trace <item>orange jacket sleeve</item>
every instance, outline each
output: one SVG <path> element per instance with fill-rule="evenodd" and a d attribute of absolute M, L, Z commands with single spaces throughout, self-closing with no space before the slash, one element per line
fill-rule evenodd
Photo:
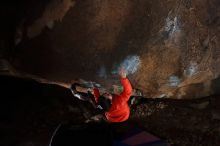
<path fill-rule="evenodd" d="M 127 102 L 129 99 L 132 93 L 132 87 L 129 80 L 126 78 L 121 78 L 121 83 L 123 87 L 123 92 L 118 96 L 114 99 L 113 100 L 113 104 L 115 103 L 119 104 L 125 102 Z"/>

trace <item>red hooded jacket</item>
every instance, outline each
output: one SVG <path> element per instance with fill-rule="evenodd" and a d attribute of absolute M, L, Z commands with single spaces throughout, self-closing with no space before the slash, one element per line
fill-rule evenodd
<path fill-rule="evenodd" d="M 119 95 L 113 95 L 112 104 L 108 112 L 105 113 L 105 115 L 108 121 L 113 122 L 121 122 L 126 121 L 129 117 L 130 113 L 130 109 L 127 102 L 129 99 L 132 93 L 132 88 L 130 82 L 127 78 L 121 78 L 121 83 L 123 87 L 123 92 Z M 95 98 L 96 96 L 96 102 L 99 95 L 99 94 L 98 90 L 94 90 Z"/>

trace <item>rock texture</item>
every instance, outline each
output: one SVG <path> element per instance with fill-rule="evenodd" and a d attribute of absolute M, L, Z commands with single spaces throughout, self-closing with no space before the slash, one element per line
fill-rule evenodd
<path fill-rule="evenodd" d="M 23 14 L 16 28 L 15 36 L 18 36 L 16 40 L 14 50 L 9 61 L 16 70 L 53 81 L 69 83 L 72 79 L 81 78 L 98 82 L 107 87 L 113 83 L 117 83 L 116 73 L 119 66 L 124 66 L 127 70 L 131 81 L 134 87 L 143 90 L 146 97 L 155 98 L 172 98 L 183 99 L 203 97 L 218 92 L 219 82 L 216 82 L 220 72 L 220 32 L 220 0 L 165 0 L 161 1 L 157 0 L 91 0 L 78 0 L 74 1 L 66 0 L 60 1 L 56 0 L 52 0 L 44 5 L 44 10 L 36 5 L 35 11 L 31 11 L 29 7 L 26 7 L 26 11 L 31 13 L 28 16 Z M 31 15 L 37 16 L 31 19 Z"/>

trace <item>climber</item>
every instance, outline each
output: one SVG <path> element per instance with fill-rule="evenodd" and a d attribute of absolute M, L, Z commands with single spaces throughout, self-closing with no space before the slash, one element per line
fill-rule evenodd
<path fill-rule="evenodd" d="M 97 119 L 104 118 L 106 121 L 111 122 L 121 122 L 126 121 L 129 117 L 130 113 L 130 109 L 128 103 L 128 101 L 132 93 L 132 88 L 130 82 L 127 78 L 127 76 L 126 72 L 122 67 L 119 71 L 119 74 L 121 82 L 123 89 L 122 93 L 119 94 L 119 95 L 107 93 L 100 95 L 99 89 L 94 87 L 92 92 L 88 92 L 90 93 L 88 94 L 92 93 L 94 96 L 93 102 L 94 100 L 96 104 L 102 108 L 100 109 L 104 109 L 104 114 L 102 115 L 95 116 L 93 117 Z M 82 96 L 81 99 L 83 99 Z"/>
<path fill-rule="evenodd" d="M 106 93 L 102 96 L 108 97 L 106 98 L 112 99 L 112 104 L 110 108 L 106 113 L 105 111 L 105 118 L 110 122 L 121 122 L 126 121 L 129 117 L 130 113 L 130 109 L 129 108 L 128 103 L 127 103 L 132 93 L 132 88 L 129 80 L 127 79 L 127 75 L 125 70 L 124 69 L 120 69 L 119 72 L 121 83 L 123 87 L 123 90 L 121 94 L 119 95 L 113 95 Z M 96 99 L 98 96 L 99 98 L 99 94 L 95 94 Z"/>

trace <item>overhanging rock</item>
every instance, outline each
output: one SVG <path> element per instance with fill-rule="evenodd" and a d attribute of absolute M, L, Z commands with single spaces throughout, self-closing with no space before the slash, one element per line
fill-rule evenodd
<path fill-rule="evenodd" d="M 156 0 L 141 1 L 125 0 L 95 0 L 73 1 L 67 0 L 61 1 L 53 0 L 46 5 L 44 10 L 39 11 L 39 17 L 30 23 L 23 23 L 31 21 L 29 17 L 24 17 L 22 23 L 17 29 L 22 35 L 15 49 L 11 63 L 17 70 L 53 81 L 69 83 L 72 79 L 81 78 L 98 82 L 107 87 L 117 83 L 116 69 L 122 65 L 128 70 L 129 77 L 134 87 L 138 88 L 144 91 L 146 97 L 155 98 L 176 98 L 180 99 L 191 98 L 196 98 L 209 95 L 214 93 L 212 80 L 216 79 L 219 75 L 220 71 L 220 35 L 220 4 L 219 0 L 210 0 L 198 1 L 184 0 L 180 1 L 176 0 L 166 0 L 162 1 Z M 24 26 L 22 24 L 28 24 Z"/>

